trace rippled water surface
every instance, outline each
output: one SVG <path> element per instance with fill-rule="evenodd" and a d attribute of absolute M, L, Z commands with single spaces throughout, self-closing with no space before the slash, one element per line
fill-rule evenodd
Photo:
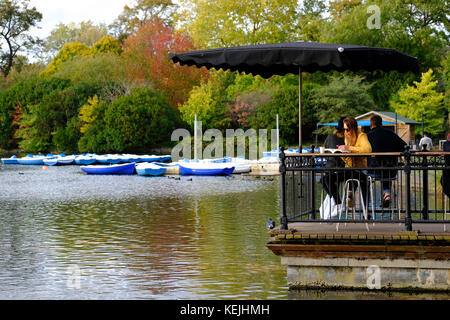
<path fill-rule="evenodd" d="M 46 170 L 39 166 L 0 165 L 0 299 L 288 299 L 285 268 L 281 266 L 280 259 L 264 246 L 268 240 L 265 224 L 269 216 L 277 218 L 279 210 L 279 182 L 277 178 L 263 180 L 241 176 L 225 177 L 161 177 L 151 178 L 136 176 L 87 176 L 76 166 L 50 167 Z"/>

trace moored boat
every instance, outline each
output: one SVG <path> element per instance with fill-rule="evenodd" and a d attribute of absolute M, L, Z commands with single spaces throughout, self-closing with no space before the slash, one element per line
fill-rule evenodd
<path fill-rule="evenodd" d="M 82 166 L 80 167 L 82 171 L 86 172 L 87 174 L 102 175 L 131 175 L 134 173 L 135 167 L 135 163 L 127 163 L 125 164 L 102 165 L 94 165 Z"/>
<path fill-rule="evenodd" d="M 72 155 L 72 156 L 61 155 L 57 157 L 57 165 L 69 165 L 73 164 L 75 160 L 75 156 Z"/>
<path fill-rule="evenodd" d="M 82 155 L 75 158 L 75 163 L 79 165 L 91 165 L 95 163 L 97 161 L 95 157 L 92 156 Z"/>
<path fill-rule="evenodd" d="M 181 175 L 205 175 L 209 176 L 220 175 L 229 175 L 233 173 L 235 166 L 229 164 L 223 163 L 185 163 L 181 162 L 177 165 L 179 165 Z"/>
<path fill-rule="evenodd" d="M 23 165 L 44 165 L 44 159 L 48 158 L 42 155 L 34 156 L 30 154 L 25 157 L 17 158 L 17 163 Z"/>
<path fill-rule="evenodd" d="M 241 164 L 233 164 L 235 167 L 234 171 L 231 173 L 236 174 L 243 173 L 247 173 L 251 171 L 251 165 Z"/>
<path fill-rule="evenodd" d="M 43 159 L 43 163 L 48 166 L 53 166 L 57 165 L 58 160 L 57 157 L 48 157 L 50 158 Z"/>
<path fill-rule="evenodd" d="M 56 156 L 49 156 L 43 159 L 43 162 L 45 165 L 52 166 L 70 165 L 74 163 L 75 157 L 76 156 L 67 156 L 63 154 Z"/>
<path fill-rule="evenodd" d="M 3 165 L 4 164 L 18 164 L 17 157 L 18 156 L 14 155 L 9 158 L 2 158 L 1 160 Z"/>
<path fill-rule="evenodd" d="M 136 164 L 136 171 L 138 175 L 145 176 L 159 176 L 164 174 L 167 170 L 167 168 L 150 163 L 138 163 L 140 164 Z"/>

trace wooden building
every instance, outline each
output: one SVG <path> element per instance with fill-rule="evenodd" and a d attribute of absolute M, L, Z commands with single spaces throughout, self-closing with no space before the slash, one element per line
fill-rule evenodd
<path fill-rule="evenodd" d="M 383 122 L 388 122 L 393 124 L 384 124 L 383 126 L 391 129 L 398 134 L 399 137 L 403 139 L 406 143 L 410 145 L 414 143 L 415 137 L 415 125 L 421 125 L 421 123 L 396 114 L 394 112 L 382 111 L 371 111 L 354 118 L 359 121 L 365 120 L 369 120 L 374 115 L 378 115 L 382 118 Z"/>

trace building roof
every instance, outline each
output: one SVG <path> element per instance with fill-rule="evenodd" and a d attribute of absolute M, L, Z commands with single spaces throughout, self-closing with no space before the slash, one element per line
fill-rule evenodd
<path fill-rule="evenodd" d="M 389 120 L 395 123 L 397 117 L 397 122 L 399 123 L 416 125 L 420 125 L 421 123 L 411 119 L 399 115 L 398 114 L 396 118 L 396 113 L 387 111 L 371 111 L 366 113 L 355 118 L 357 120 L 369 116 L 367 115 L 375 114 L 380 116 L 385 120 Z"/>
<path fill-rule="evenodd" d="M 370 121 L 368 120 L 357 120 L 358 126 L 370 126 Z M 329 123 L 317 123 L 318 126 L 337 126 L 338 124 L 338 122 L 333 122 Z M 395 122 L 392 122 L 383 120 L 382 123 L 384 125 L 395 125 Z"/>

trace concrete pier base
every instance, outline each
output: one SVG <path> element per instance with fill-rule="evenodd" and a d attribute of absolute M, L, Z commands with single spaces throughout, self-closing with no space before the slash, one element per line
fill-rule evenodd
<path fill-rule="evenodd" d="M 336 232 L 330 225 L 317 224 L 299 224 L 300 228 L 292 228 L 287 231 L 276 230 L 271 232 L 271 239 L 267 246 L 274 254 L 281 256 L 281 262 L 287 269 L 287 281 L 290 289 L 309 289 L 362 290 L 426 292 L 450 292 L 450 235 L 446 232 L 431 232 L 439 226 L 421 226 L 429 232 L 405 232 L 401 230 L 394 231 L 400 226 L 385 225 L 371 226 L 371 231 L 366 233 L 364 224 L 359 226 L 353 225 L 344 232 Z"/>
<path fill-rule="evenodd" d="M 396 290 L 445 291 L 450 289 L 450 270 L 447 263 L 437 263 L 434 261 L 417 261 L 413 262 L 405 260 L 380 260 L 368 259 L 363 261 L 356 259 L 338 259 L 331 261 L 333 262 L 314 259 L 289 258 L 282 258 L 282 264 L 287 266 L 287 279 L 289 287 L 293 289 L 324 289 L 322 288 L 335 289 L 368 290 Z"/>

